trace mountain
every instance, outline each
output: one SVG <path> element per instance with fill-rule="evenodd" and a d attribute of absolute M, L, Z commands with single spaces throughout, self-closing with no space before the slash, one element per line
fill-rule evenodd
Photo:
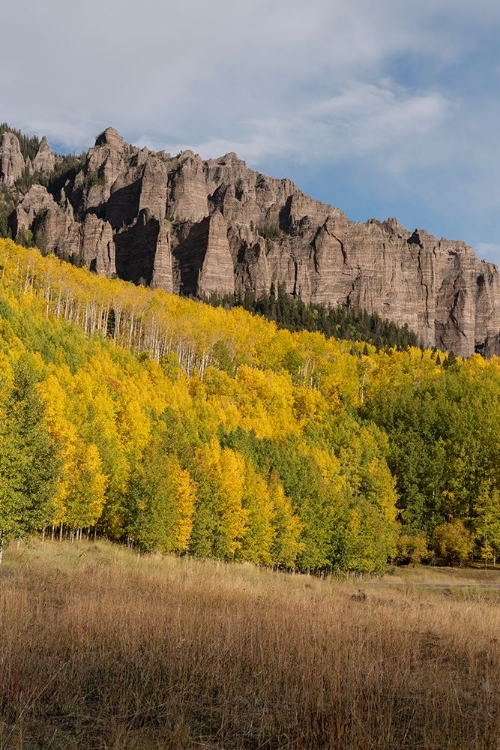
<path fill-rule="evenodd" d="M 94 147 L 80 157 L 54 155 L 43 137 L 34 156 L 22 151 L 17 133 L 3 131 L 0 149 L 0 179 L 4 196 L 4 214 L 13 237 L 104 274 L 186 295 L 205 297 L 213 293 L 243 295 L 247 290 L 261 296 L 280 286 L 302 301 L 365 310 L 401 325 L 406 323 L 426 347 L 437 347 L 466 357 L 477 351 L 487 357 L 500 354 L 500 281 L 497 267 L 477 258 L 473 250 L 461 241 L 439 240 L 422 230 L 408 231 L 394 219 L 361 223 L 350 221 L 340 209 L 325 205 L 303 194 L 290 180 L 270 178 L 250 169 L 233 153 L 208 161 L 188 150 L 174 156 L 128 145 L 113 127 L 98 135 Z"/>

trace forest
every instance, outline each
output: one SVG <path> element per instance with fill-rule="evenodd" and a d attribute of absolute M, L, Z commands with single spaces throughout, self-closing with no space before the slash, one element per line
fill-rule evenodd
<path fill-rule="evenodd" d="M 276 289 L 273 284 L 269 293 L 258 297 L 252 292 L 247 292 L 243 295 L 225 295 L 211 294 L 205 301 L 214 306 L 223 306 L 228 310 L 236 306 L 275 322 L 277 326 L 294 332 L 304 330 L 323 333 L 327 337 L 363 342 L 372 344 L 378 349 L 386 347 L 406 348 L 419 345 L 417 335 L 409 329 L 407 324 L 400 326 L 391 321 L 382 319 L 377 313 L 369 314 L 366 310 L 351 308 L 341 305 L 335 308 L 315 303 L 306 304 L 302 299 L 294 297 L 287 292 L 283 283 Z"/>
<path fill-rule="evenodd" d="M 4 543 L 34 534 L 58 538 L 105 537 L 140 549 L 311 572 L 346 571 L 377 573 L 390 564 L 429 561 L 454 564 L 475 560 L 494 565 L 500 550 L 500 360 L 474 356 L 467 360 L 413 346 L 378 349 L 365 341 L 347 342 L 312 331 L 290 332 L 239 307 L 228 310 L 99 276 L 6 240 L 0 240 L 0 531 Z"/>

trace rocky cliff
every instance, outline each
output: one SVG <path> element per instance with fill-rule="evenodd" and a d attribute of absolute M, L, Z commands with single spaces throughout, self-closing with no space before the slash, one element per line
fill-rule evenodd
<path fill-rule="evenodd" d="M 422 230 L 409 232 L 394 219 L 357 223 L 349 220 L 339 209 L 319 203 L 300 192 L 291 181 L 270 178 L 250 169 L 233 153 L 206 162 L 189 150 L 174 156 L 131 146 L 111 127 L 99 135 L 83 161 L 64 172 L 64 158 L 51 153 L 45 138 L 32 162 L 23 159 L 15 134 L 3 133 L 0 149 L 0 182 L 14 190 L 19 177 L 29 171 L 35 184 L 28 190 L 16 193 L 16 208 L 9 221 L 14 236 L 31 233 L 40 249 L 83 263 L 96 272 L 184 294 L 199 296 L 254 291 L 258 296 L 283 283 L 288 292 L 304 301 L 366 309 L 400 325 L 407 323 L 425 344 L 468 356 L 477 350 L 488 356 L 500 353 L 500 281 L 497 267 L 476 258 L 473 250 L 460 241 L 438 240 Z"/>

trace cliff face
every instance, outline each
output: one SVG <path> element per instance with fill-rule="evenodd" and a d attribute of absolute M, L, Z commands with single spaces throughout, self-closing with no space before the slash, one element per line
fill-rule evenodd
<path fill-rule="evenodd" d="M 18 138 L 12 133 L 8 132 L 4 132 L 1 137 L 0 142 L 0 184 L 7 186 L 12 186 L 16 180 L 21 177 L 25 166 L 25 162 L 21 150 Z"/>
<path fill-rule="evenodd" d="M 291 181 L 270 178 L 249 169 L 234 153 L 207 162 L 188 150 L 174 157 L 127 145 L 116 131 L 109 127 L 99 136 L 76 175 L 70 171 L 60 193 L 51 186 L 50 175 L 62 165 L 61 158 L 52 154 L 44 138 L 32 165 L 25 164 L 14 134 L 4 134 L 0 151 L 0 181 L 12 186 L 26 167 L 46 177 L 49 189 L 38 183 L 19 198 L 11 223 L 14 234 L 29 229 L 42 250 L 79 260 L 97 272 L 183 294 L 198 295 L 252 291 L 259 295 L 283 283 L 288 292 L 308 302 L 364 308 L 400 325 L 407 323 L 425 344 L 468 356 L 477 350 L 488 356 L 500 353 L 500 281 L 497 267 L 477 259 L 472 249 L 458 241 L 438 240 L 424 231 L 407 232 L 395 219 L 358 223 L 350 221 L 340 210 L 305 197 Z"/>

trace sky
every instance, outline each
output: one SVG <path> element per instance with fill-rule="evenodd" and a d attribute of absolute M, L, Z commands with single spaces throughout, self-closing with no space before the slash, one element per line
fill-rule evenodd
<path fill-rule="evenodd" d="M 349 0 L 184 0 L 173 3 L 169 0 L 87 0 L 83 4 L 59 0 L 17 0 L 2 7 L 2 44 L 0 48 L 0 120 L 31 134 L 46 135 L 54 151 L 86 151 L 105 127 L 114 126 L 128 142 L 176 153 L 187 147 L 209 159 L 234 150 L 249 166 L 271 176 L 292 178 L 299 188 L 315 198 L 339 207 L 353 220 L 397 218 L 406 229 L 424 228 L 438 237 L 461 240 L 474 247 L 480 257 L 500 264 L 500 7 L 498 0 Z"/>

